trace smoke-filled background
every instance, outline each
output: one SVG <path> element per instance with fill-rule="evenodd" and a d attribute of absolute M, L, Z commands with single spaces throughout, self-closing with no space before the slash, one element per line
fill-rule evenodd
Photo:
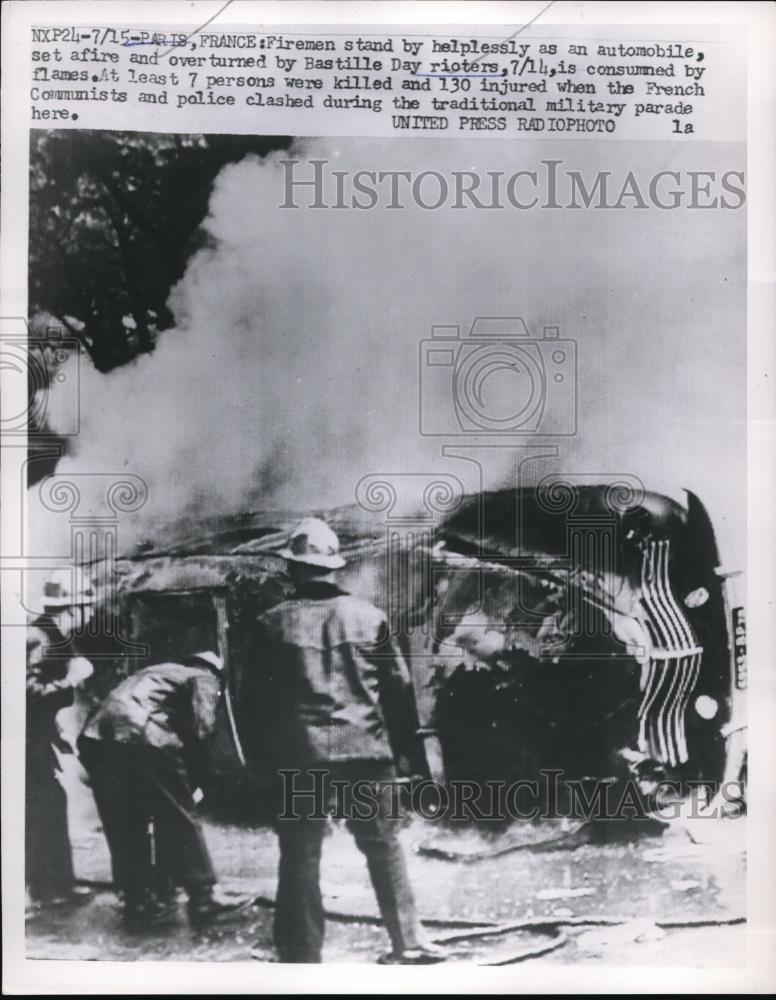
<path fill-rule="evenodd" d="M 120 522 L 120 543 L 126 550 L 208 514 L 279 508 L 305 511 L 354 501 L 356 483 L 367 473 L 452 471 L 474 489 L 470 465 L 441 455 L 444 440 L 419 434 L 419 345 L 436 323 L 470 325 L 475 316 L 522 316 L 535 337 L 549 324 L 578 343 L 580 424 L 576 437 L 557 439 L 558 456 L 528 466 L 535 480 L 554 470 L 584 474 L 592 482 L 622 472 L 640 477 L 647 488 L 681 497 L 681 486 L 697 490 L 741 566 L 744 557 L 745 421 L 745 209 L 489 210 L 422 209 L 405 196 L 405 209 L 389 209 L 387 197 L 373 210 L 281 208 L 285 195 L 284 159 L 327 159 L 331 170 L 492 171 L 541 170 L 541 159 L 558 159 L 593 183 L 597 169 L 611 171 L 615 191 L 630 169 L 644 185 L 657 170 L 742 170 L 743 148 L 724 144 L 566 141 L 297 140 L 291 149 L 229 165 L 217 176 L 204 225 L 209 239 L 191 258 L 168 302 L 177 326 L 160 334 L 155 350 L 105 375 L 84 365 L 81 383 L 81 431 L 57 473 L 134 473 L 148 483 L 148 504 Z M 31 495 L 30 551 L 64 554 L 68 545 L 67 518 L 43 510 Z M 514 484 L 515 453 L 503 447 L 477 451 L 486 487 Z M 49 415 L 54 428 L 72 402 L 54 388 Z M 439 388 L 439 411 L 451 412 L 450 397 Z M 296 176 L 312 178 L 312 168 L 300 162 Z M 310 205 L 308 189 L 298 189 L 297 202 Z"/>

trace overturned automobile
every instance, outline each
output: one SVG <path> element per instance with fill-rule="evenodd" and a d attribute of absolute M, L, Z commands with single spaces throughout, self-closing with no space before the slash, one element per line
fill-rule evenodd
<path fill-rule="evenodd" d="M 721 567 L 713 528 L 702 502 L 690 492 L 684 505 L 659 494 L 555 483 L 543 488 L 506 490 L 463 497 L 438 524 L 409 517 L 387 520 L 357 505 L 320 512 L 339 533 L 347 565 L 339 575 L 342 586 L 381 605 L 411 667 L 420 733 L 412 768 L 436 779 L 508 780 L 531 778 L 541 770 L 556 769 L 571 778 L 605 778 L 627 767 L 649 767 L 669 776 L 716 782 L 739 775 L 743 758 L 744 618 L 731 574 Z M 96 698 L 121 675 L 195 647 L 217 649 L 227 660 L 228 689 L 213 753 L 214 797 L 240 797 L 256 780 L 242 763 L 253 723 L 241 695 L 259 654 L 251 641 L 254 617 L 289 593 L 290 584 L 279 551 L 296 517 L 276 514 L 247 514 L 239 518 L 190 525 L 188 536 L 89 567 L 104 591 L 114 596 L 112 639 L 93 652 L 104 662 L 93 684 Z"/>

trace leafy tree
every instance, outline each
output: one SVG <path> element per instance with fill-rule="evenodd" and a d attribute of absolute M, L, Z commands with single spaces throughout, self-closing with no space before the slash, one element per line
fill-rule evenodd
<path fill-rule="evenodd" d="M 32 131 L 30 155 L 29 283 L 29 313 L 36 343 L 46 340 L 45 328 L 57 325 L 80 342 L 99 371 L 106 372 L 154 349 L 157 336 L 175 321 L 166 304 L 171 287 L 182 277 L 189 257 L 207 238 L 200 226 L 206 214 L 213 183 L 222 167 L 251 153 L 265 155 L 274 150 L 287 148 L 291 140 L 283 137 L 117 132 L 81 130 Z M 31 436 L 31 455 L 39 453 L 42 461 L 29 464 L 32 482 L 53 469 L 65 442 L 42 448 Z"/>
<path fill-rule="evenodd" d="M 288 146 L 289 139 L 272 137 L 162 134 L 72 130 L 31 133 L 30 188 L 29 313 L 48 313 L 83 344 L 99 371 L 108 371 L 142 353 L 152 351 L 157 333 L 172 325 L 173 319 L 165 303 L 171 288 L 182 277 L 188 259 L 204 238 L 200 225 L 205 216 L 214 179 L 225 164 L 242 159 L 248 153 L 264 154 Z"/>

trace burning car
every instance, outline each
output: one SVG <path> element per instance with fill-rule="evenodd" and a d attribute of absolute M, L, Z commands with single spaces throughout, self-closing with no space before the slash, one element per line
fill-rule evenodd
<path fill-rule="evenodd" d="M 341 573 L 342 585 L 382 606 L 411 667 L 424 752 L 418 767 L 438 780 L 531 778 L 542 769 L 555 768 L 571 778 L 607 777 L 623 767 L 650 768 L 671 777 L 717 782 L 731 776 L 729 731 L 741 732 L 744 667 L 743 610 L 733 597 L 731 576 L 722 568 L 710 517 L 698 497 L 688 492 L 685 506 L 661 494 L 557 482 L 467 496 L 439 525 L 419 531 L 417 522 L 389 523 L 355 505 L 321 513 L 339 533 L 348 565 Z M 278 552 L 295 517 L 267 513 L 190 527 L 190 533 L 166 547 L 133 552 L 90 569 L 108 591 L 115 591 L 117 623 L 102 682 L 193 646 L 218 649 L 228 663 L 228 693 L 214 753 L 215 786 L 223 796 L 248 780 L 239 758 L 253 723 L 241 715 L 241 688 L 255 661 L 250 631 L 256 614 L 282 599 L 290 587 Z"/>

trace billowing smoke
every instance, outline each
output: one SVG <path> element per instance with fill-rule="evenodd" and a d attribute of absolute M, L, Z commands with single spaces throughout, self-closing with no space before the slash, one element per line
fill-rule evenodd
<path fill-rule="evenodd" d="M 408 207 L 390 210 L 386 199 L 372 210 L 285 208 L 283 158 L 298 158 L 297 177 L 312 177 L 311 157 L 330 161 L 327 170 L 506 171 L 540 169 L 541 158 L 555 158 L 592 180 L 597 169 L 647 178 L 656 169 L 726 171 L 740 166 L 737 146 L 627 143 L 315 139 L 297 142 L 292 150 L 226 167 L 217 179 L 205 224 L 210 246 L 194 255 L 170 302 L 178 327 L 161 335 L 156 351 L 108 375 L 86 370 L 82 383 L 82 431 L 57 473 L 134 473 L 149 485 L 148 503 L 121 522 L 121 543 L 126 549 L 199 517 L 268 508 L 305 511 L 354 501 L 357 482 L 366 474 L 449 471 L 475 489 L 472 463 L 441 452 L 452 440 L 419 433 L 420 342 L 436 324 L 460 324 L 465 332 L 476 316 L 522 316 L 536 338 L 548 324 L 579 345 L 579 423 L 577 436 L 546 440 L 558 453 L 527 466 L 534 480 L 555 469 L 580 473 L 592 481 L 621 472 L 639 476 L 649 488 L 676 494 L 682 485 L 695 489 L 733 529 L 741 556 L 744 473 L 744 212 L 687 210 L 500 210 Z M 484 487 L 514 483 L 515 451 L 490 447 L 472 453 L 482 465 Z M 439 371 L 425 403 L 442 420 L 453 421 L 450 384 Z M 56 534 L 62 551 L 62 517 L 49 514 L 45 524 L 32 502 L 33 532 L 39 540 Z M 312 197 L 300 188 L 297 201 L 306 206 Z M 545 428 L 555 429 L 551 400 Z M 54 393 L 51 420 L 56 424 L 59 403 Z"/>

